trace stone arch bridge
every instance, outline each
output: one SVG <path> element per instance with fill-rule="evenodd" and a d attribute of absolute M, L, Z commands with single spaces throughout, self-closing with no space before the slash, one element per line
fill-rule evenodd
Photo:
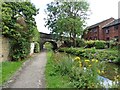
<path fill-rule="evenodd" d="M 46 33 L 40 32 L 40 49 L 42 50 L 43 49 L 43 45 L 47 42 L 50 42 L 53 46 L 53 50 L 57 49 L 58 47 L 62 45 L 63 44 L 59 41 L 56 41 L 53 36 L 52 34 L 48 34 Z"/>

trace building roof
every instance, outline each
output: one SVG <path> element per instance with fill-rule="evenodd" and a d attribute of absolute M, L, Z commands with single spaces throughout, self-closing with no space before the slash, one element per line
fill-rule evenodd
<path fill-rule="evenodd" d="M 110 19 L 115 19 L 111 17 L 111 18 L 104 20 L 96 24 L 89 26 L 88 29 L 91 29 L 96 27 L 100 25 L 98 24 L 100 24 Z"/>
<path fill-rule="evenodd" d="M 118 19 L 117 19 L 105 26 L 103 28 L 111 27 L 112 26 L 120 24 L 120 18 Z"/>

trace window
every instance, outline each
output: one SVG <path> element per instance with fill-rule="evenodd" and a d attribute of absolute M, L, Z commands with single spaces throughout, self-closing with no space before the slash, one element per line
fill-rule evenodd
<path fill-rule="evenodd" d="M 118 38 L 118 36 L 114 36 L 114 38 Z"/>
<path fill-rule="evenodd" d="M 92 30 L 89 31 L 92 32 Z"/>
<path fill-rule="evenodd" d="M 108 37 L 105 39 L 108 41 L 111 39 Z"/>
<path fill-rule="evenodd" d="M 106 29 L 105 32 L 107 34 L 109 34 L 109 29 Z"/>
<path fill-rule="evenodd" d="M 116 25 L 115 27 L 114 25 L 114 30 L 118 30 L 118 25 Z"/>
<path fill-rule="evenodd" d="M 92 37 L 89 38 L 92 39 Z"/>
<path fill-rule="evenodd" d="M 94 36 L 94 39 L 97 40 L 97 36 Z"/>
<path fill-rule="evenodd" d="M 92 31 L 96 33 L 97 31 L 97 29 L 93 29 Z"/>
<path fill-rule="evenodd" d="M 114 36 L 115 40 L 118 41 L 118 36 Z"/>

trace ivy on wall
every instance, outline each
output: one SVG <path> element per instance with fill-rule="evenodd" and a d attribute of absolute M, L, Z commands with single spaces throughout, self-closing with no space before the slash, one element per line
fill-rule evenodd
<path fill-rule="evenodd" d="M 29 53 L 30 49 L 30 43 L 32 40 L 34 36 L 34 31 L 36 28 L 36 23 L 34 17 L 35 16 L 38 14 L 38 9 L 36 9 L 36 7 L 30 2 L 3 2 L 2 5 L 2 34 L 3 35 L 11 39 L 10 44 L 11 42 L 11 47 L 10 52 L 11 60 L 17 61 L 15 60 L 21 60 L 27 57 Z"/>

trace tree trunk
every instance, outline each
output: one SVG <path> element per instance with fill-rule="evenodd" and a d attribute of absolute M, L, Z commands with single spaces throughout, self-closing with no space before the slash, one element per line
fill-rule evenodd
<path fill-rule="evenodd" d="M 76 34 L 74 32 L 73 39 L 74 47 L 76 47 Z"/>

